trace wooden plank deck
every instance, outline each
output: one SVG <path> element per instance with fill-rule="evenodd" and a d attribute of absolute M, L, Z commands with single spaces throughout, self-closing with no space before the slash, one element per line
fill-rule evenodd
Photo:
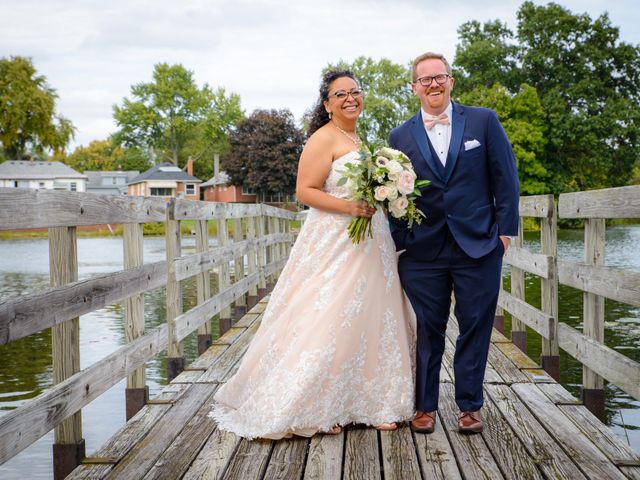
<path fill-rule="evenodd" d="M 263 440 L 249 441 L 219 430 L 213 420 L 207 416 L 214 393 L 234 372 L 260 322 L 267 301 L 265 298 L 146 406 L 103 446 L 89 457 L 67 479 L 81 479 L 248 479 L 488 479 L 640 479 L 640 457 L 505 337 L 494 331 L 485 384 L 486 402 L 483 411 L 487 423 L 481 435 L 467 436 L 458 434 L 456 427 L 457 409 L 453 400 L 453 350 L 458 327 L 450 321 L 442 375 L 440 411 L 436 430 L 432 435 L 413 434 L 406 424 L 393 432 L 381 432 L 361 426 L 348 426 L 341 435 L 289 439 L 278 441 Z"/>

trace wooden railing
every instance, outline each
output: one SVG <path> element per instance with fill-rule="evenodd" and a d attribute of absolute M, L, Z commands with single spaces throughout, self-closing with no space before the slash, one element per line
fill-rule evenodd
<path fill-rule="evenodd" d="M 616 218 L 640 218 L 640 185 L 610 189 L 561 194 L 558 201 L 560 219 L 585 219 L 584 263 L 570 262 L 557 257 L 557 220 L 552 196 L 522 197 L 520 204 L 521 226 L 523 217 L 538 217 L 541 223 L 541 254 L 535 254 L 522 248 L 522 232 L 505 256 L 505 263 L 511 265 L 511 293 L 501 290 L 498 306 L 512 315 L 512 339 L 522 350 L 526 351 L 525 325 L 542 336 L 542 366 L 554 378 L 559 379 L 559 348 L 583 364 L 582 398 L 586 406 L 600 418 L 604 419 L 604 398 L 603 379 L 614 384 L 636 399 L 640 399 L 640 364 L 604 344 L 604 297 L 634 306 L 640 306 L 640 272 L 604 265 L 605 220 Z M 582 332 L 558 320 L 558 283 L 584 291 L 584 327 Z M 523 271 L 542 277 L 542 306 L 540 310 L 525 302 Z M 500 328 L 502 320 L 499 310 L 496 324 Z"/>
<path fill-rule="evenodd" d="M 238 318 L 270 290 L 285 262 L 293 239 L 289 222 L 297 218 L 296 213 L 264 205 L 252 204 L 229 204 L 153 198 L 109 196 L 81 193 L 0 188 L 0 230 L 48 228 L 51 290 L 5 299 L 0 305 L 0 346 L 48 328 L 52 329 L 54 387 L 0 418 L 0 465 L 55 428 L 54 477 L 63 478 L 84 458 L 84 441 L 82 437 L 81 409 L 122 379 L 127 378 L 126 401 L 127 418 L 131 418 L 149 399 L 145 377 L 145 362 L 167 349 L 169 380 L 184 370 L 183 340 L 197 329 L 199 354 L 206 350 L 212 339 L 211 319 L 217 315 L 221 334 L 231 326 L 232 318 Z M 78 281 L 76 227 L 96 224 L 123 224 L 124 270 Z M 84 370 L 80 371 L 79 316 L 121 301 L 126 305 L 124 326 L 126 345 Z M 166 261 L 143 264 L 143 223 L 165 222 Z M 166 284 L 166 323 L 145 332 L 143 293 Z M 182 220 L 195 220 L 196 254 L 182 256 L 180 225 Z M 182 281 L 197 275 L 197 306 L 184 313 L 182 306 Z M 209 221 L 214 221 L 217 229 L 217 246 L 209 248 Z M 218 272 L 218 289 L 213 294 L 209 280 L 212 269 Z M 233 239 L 228 238 L 231 226 Z"/>

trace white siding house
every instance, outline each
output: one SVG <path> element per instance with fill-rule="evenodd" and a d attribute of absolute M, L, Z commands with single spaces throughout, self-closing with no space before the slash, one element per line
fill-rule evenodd
<path fill-rule="evenodd" d="M 0 164 L 0 187 L 75 191 L 82 192 L 86 191 L 86 187 L 87 177 L 64 164 L 60 162 L 8 160 Z"/>

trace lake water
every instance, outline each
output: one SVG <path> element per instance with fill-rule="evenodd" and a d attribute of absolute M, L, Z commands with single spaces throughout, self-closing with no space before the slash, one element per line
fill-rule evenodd
<path fill-rule="evenodd" d="M 0 415 L 5 414 L 51 386 L 51 336 L 48 330 L 0 347 Z M 48 260 L 48 241 L 44 239 L 0 240 L 0 301 L 10 297 L 46 290 L 49 285 Z M 81 317 L 81 367 L 85 368 L 118 349 L 124 342 L 122 304 L 117 304 Z M 83 409 L 83 434 L 88 455 L 99 447 L 125 422 L 124 398 L 125 379 Z M 607 300 L 605 305 L 606 325 L 605 343 L 635 360 L 640 361 L 640 309 Z M 87 278 L 123 269 L 122 239 L 118 237 L 78 239 L 79 279 Z M 53 432 L 51 432 L 0 467 L 0 479 L 47 479 L 52 477 L 52 454 Z M 607 385 L 607 422 L 616 434 L 640 453 L 640 403 L 612 385 Z M 640 271 L 640 225 L 607 228 L 605 264 Z M 560 300 L 559 311 L 560 320 L 578 328 L 582 327 L 582 293 L 569 287 L 560 286 L 559 295 Z M 583 257 L 583 231 L 560 231 L 558 242 L 559 254 L 563 259 L 581 261 Z M 165 319 L 164 288 L 145 293 L 145 320 L 147 329 L 158 325 Z M 579 395 L 582 366 L 576 361 L 561 353 L 561 383 L 575 395 Z M 166 368 L 163 355 L 147 363 L 147 377 L 151 396 L 157 394 L 166 382 Z M 148 263 L 165 260 L 164 238 L 144 238 L 144 262 Z M 526 276 L 526 300 L 536 306 L 540 305 L 540 281 L 534 277 Z M 195 280 L 185 283 L 183 298 L 185 310 L 195 304 Z M 196 343 L 194 334 L 185 340 L 185 355 L 189 363 L 196 357 Z M 530 357 L 537 359 L 541 350 L 538 336 L 531 333 L 528 346 Z M 539 235 L 526 233 L 524 244 L 533 251 L 539 251 Z M 182 245 L 185 252 L 194 251 L 194 238 L 185 238 Z"/>

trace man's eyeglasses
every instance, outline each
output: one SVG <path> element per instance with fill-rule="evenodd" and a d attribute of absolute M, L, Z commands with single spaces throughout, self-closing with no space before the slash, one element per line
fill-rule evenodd
<path fill-rule="evenodd" d="M 425 76 L 417 79 L 414 83 L 420 83 L 422 86 L 427 87 L 431 85 L 434 79 L 438 85 L 444 84 L 451 76 L 447 74 L 440 74 L 435 76 Z"/>
<path fill-rule="evenodd" d="M 342 100 L 346 100 L 350 94 L 354 99 L 362 98 L 363 92 L 361 89 L 354 89 L 348 92 L 343 90 L 336 91 L 335 93 L 328 95 L 328 97 L 332 97 L 333 96 L 337 98 L 335 99 Z"/>

